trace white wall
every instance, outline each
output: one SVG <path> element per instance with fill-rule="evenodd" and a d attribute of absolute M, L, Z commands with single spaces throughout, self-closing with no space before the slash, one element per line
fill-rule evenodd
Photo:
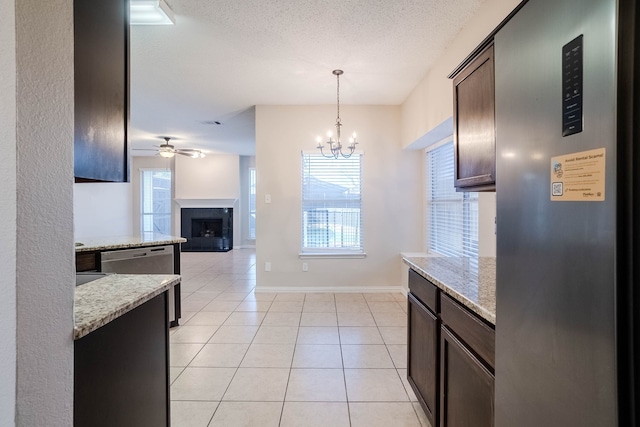
<path fill-rule="evenodd" d="M 514 10 L 521 0 L 486 0 L 474 15 L 445 50 L 443 54 L 431 68 L 424 78 L 402 104 L 402 145 L 406 147 L 440 124 L 452 115 L 453 107 L 452 83 L 447 77 L 479 44 L 486 37 L 494 30 L 496 26 Z"/>
<path fill-rule="evenodd" d="M 401 286 L 402 268 L 400 251 L 420 251 L 423 243 L 422 196 L 422 157 L 420 151 L 405 151 L 400 148 L 400 108 L 396 106 L 340 106 L 344 132 L 358 131 L 360 147 L 364 152 L 363 171 L 364 244 L 367 255 L 366 259 L 306 259 L 310 271 L 302 272 L 302 262 L 299 258 L 301 233 L 301 150 L 315 150 L 315 136 L 330 129 L 335 122 L 335 106 L 256 106 L 257 223 L 257 289 L 277 287 L 302 288 L 307 289 L 332 286 L 339 290 L 356 289 L 382 289 Z M 264 261 L 272 262 L 272 272 L 264 272 Z M 272 204 L 264 204 L 264 194 L 271 194 Z"/>
<path fill-rule="evenodd" d="M 238 199 L 240 192 L 239 169 L 239 156 L 231 154 L 210 154 L 203 158 L 196 159 L 184 156 L 176 156 L 175 164 L 176 174 L 176 186 L 175 193 L 177 199 Z"/>
<path fill-rule="evenodd" d="M 65 0 L 21 0 L 15 2 L 17 93 L 16 111 L 17 139 L 16 201 L 9 204 L 10 209 L 17 208 L 17 249 L 16 272 L 17 322 L 17 351 L 16 424 L 22 426 L 69 426 L 73 424 L 73 305 L 75 283 L 73 223 L 73 2 Z M 3 328 L 9 330 L 9 325 L 2 324 Z"/>
<path fill-rule="evenodd" d="M 132 236 L 133 229 L 132 206 L 132 183 L 78 183 L 73 185 L 74 199 L 74 233 L 76 241 L 80 241 L 84 238 L 112 236 Z"/>
<path fill-rule="evenodd" d="M 0 287 L 0 340 L 0 391 L 0 425 L 9 426 L 14 425 L 16 397 L 16 243 L 17 228 L 16 211 L 16 82 L 15 5 L 14 0 L 0 0 L 0 73 L 0 151 L 2 155 L 0 159 L 0 202 L 0 242 L 0 275 L 2 279 Z"/>

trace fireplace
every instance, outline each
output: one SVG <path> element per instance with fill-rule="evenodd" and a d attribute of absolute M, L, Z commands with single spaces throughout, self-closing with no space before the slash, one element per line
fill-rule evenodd
<path fill-rule="evenodd" d="M 182 244 L 181 250 L 184 252 L 194 251 L 207 252 L 227 252 L 233 248 L 233 208 L 181 208 L 181 235 L 187 239 L 187 242 Z"/>

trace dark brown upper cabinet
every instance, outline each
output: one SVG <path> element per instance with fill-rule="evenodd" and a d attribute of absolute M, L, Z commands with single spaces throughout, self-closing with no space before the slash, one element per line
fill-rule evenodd
<path fill-rule="evenodd" d="M 484 49 L 459 71 L 450 76 L 453 80 L 454 100 L 453 98 L 454 112 L 453 116 L 454 122 L 455 186 L 458 191 L 495 191 L 495 110 L 494 49 L 492 43 Z"/>
<path fill-rule="evenodd" d="M 129 182 L 128 134 L 129 110 L 129 0 L 74 0 L 74 30 L 75 112 L 74 147 L 74 174 L 77 182 Z"/>

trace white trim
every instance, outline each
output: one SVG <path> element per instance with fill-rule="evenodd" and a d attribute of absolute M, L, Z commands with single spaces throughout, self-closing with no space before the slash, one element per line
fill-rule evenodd
<path fill-rule="evenodd" d="M 337 252 L 320 252 L 316 253 L 312 252 L 306 252 L 304 253 L 299 253 L 299 259 L 311 259 L 315 258 L 332 259 L 363 259 L 367 257 L 366 253 L 362 252 L 353 253 Z"/>
<path fill-rule="evenodd" d="M 182 208 L 233 208 L 238 199 L 177 199 L 177 198 L 173 200 Z"/>
<path fill-rule="evenodd" d="M 453 125 L 453 116 L 451 116 L 416 140 L 404 148 L 410 150 L 421 150 L 429 147 L 433 144 L 437 143 L 445 137 L 444 135 L 453 135 L 454 128 Z"/>
<path fill-rule="evenodd" d="M 445 144 L 450 142 L 453 141 L 453 134 L 450 134 L 444 138 L 432 144 L 425 148 L 425 153 L 432 151 L 440 147 Z"/>
<path fill-rule="evenodd" d="M 346 287 L 338 286 L 315 286 L 311 287 L 289 286 L 267 286 L 263 287 L 259 285 L 255 287 L 254 293 L 259 293 L 263 292 L 268 293 L 298 293 L 302 292 L 307 293 L 404 293 L 406 296 L 406 289 L 402 286 L 386 286 L 382 287 L 378 286 L 350 286 Z"/>

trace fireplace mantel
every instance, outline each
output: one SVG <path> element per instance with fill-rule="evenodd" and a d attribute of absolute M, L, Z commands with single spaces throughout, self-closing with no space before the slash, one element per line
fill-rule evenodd
<path fill-rule="evenodd" d="M 238 199 L 173 199 L 182 208 L 232 208 L 237 200 Z"/>

